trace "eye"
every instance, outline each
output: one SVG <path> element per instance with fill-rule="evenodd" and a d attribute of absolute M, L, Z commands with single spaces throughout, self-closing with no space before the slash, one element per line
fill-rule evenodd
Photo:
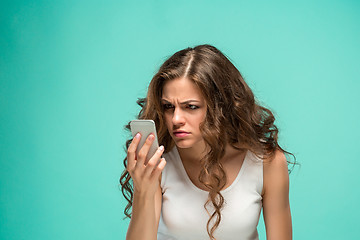
<path fill-rule="evenodd" d="M 173 107 L 173 105 L 171 104 L 163 104 L 163 109 L 166 110 L 174 108 Z"/>
<path fill-rule="evenodd" d="M 190 104 L 186 107 L 192 110 L 195 110 L 199 108 L 199 107 L 195 105 Z"/>

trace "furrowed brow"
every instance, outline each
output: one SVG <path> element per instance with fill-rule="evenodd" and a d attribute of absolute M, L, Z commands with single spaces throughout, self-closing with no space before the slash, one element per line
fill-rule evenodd
<path fill-rule="evenodd" d="M 198 103 L 201 101 L 195 100 L 189 100 L 182 102 L 179 104 L 185 104 L 194 103 Z"/>
<path fill-rule="evenodd" d="M 187 100 L 185 101 L 179 103 L 183 105 L 185 104 L 194 103 L 200 103 L 200 101 L 199 100 L 191 99 L 189 100 Z M 165 99 L 161 99 L 161 101 L 166 103 L 173 104 L 171 102 Z"/>
<path fill-rule="evenodd" d="M 167 103 L 171 104 L 168 100 L 164 99 L 161 99 L 161 101 Z"/>

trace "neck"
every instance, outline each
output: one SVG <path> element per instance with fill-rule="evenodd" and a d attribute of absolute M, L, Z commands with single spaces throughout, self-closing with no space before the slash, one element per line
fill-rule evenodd
<path fill-rule="evenodd" d="M 205 156 L 208 151 L 207 150 L 206 144 L 203 142 L 199 144 L 190 148 L 179 148 L 177 147 L 179 154 L 183 162 L 187 162 L 193 164 L 198 165 L 200 164 L 200 160 Z"/>
<path fill-rule="evenodd" d="M 208 151 L 208 150 L 205 143 L 201 143 L 202 146 L 196 146 L 189 148 L 177 148 L 180 156 L 183 162 L 187 162 L 196 165 L 200 165 L 200 160 L 205 156 Z M 246 152 L 244 148 L 240 150 L 234 148 L 229 144 L 227 144 L 225 148 L 225 154 L 221 160 L 221 162 L 224 162 L 240 154 L 244 154 Z"/>

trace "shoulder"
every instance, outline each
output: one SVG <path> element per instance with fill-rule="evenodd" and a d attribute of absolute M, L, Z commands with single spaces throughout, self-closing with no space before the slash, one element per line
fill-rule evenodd
<path fill-rule="evenodd" d="M 288 169 L 287 160 L 285 155 L 282 151 L 278 150 L 277 149 L 272 158 L 268 159 L 264 159 L 263 168 L 263 182 L 264 180 L 263 187 L 263 195 L 270 191 L 283 191 L 287 189 L 288 189 L 289 181 Z"/>
<path fill-rule="evenodd" d="M 286 169 L 286 173 L 288 169 L 287 166 L 287 160 L 285 154 L 280 150 L 276 150 L 272 158 L 264 159 L 264 171 L 268 171 L 272 172 L 273 171 L 285 171 Z"/>

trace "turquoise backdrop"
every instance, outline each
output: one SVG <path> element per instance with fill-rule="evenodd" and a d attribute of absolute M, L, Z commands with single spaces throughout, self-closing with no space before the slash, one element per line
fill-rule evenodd
<path fill-rule="evenodd" d="M 139 110 L 134 101 L 145 95 L 147 85 L 162 62 L 174 52 L 189 46 L 206 43 L 213 44 L 229 56 L 252 88 L 258 99 L 274 111 L 280 131 L 280 142 L 284 148 L 294 153 L 301 164 L 291 175 L 291 189 L 290 193 L 294 239 L 358 239 L 359 161 L 360 71 L 360 2 L 347 0 L 243 1 L 114 1 L 74 1 L 1 1 L 0 6 L 0 239 L 18 240 L 73 239 L 109 239 L 124 240 L 129 220 L 123 220 L 125 203 L 118 186 L 118 179 L 123 169 L 124 143 L 128 135 L 122 128 Z M 261 219 L 259 226 L 260 239 L 265 239 L 264 225 Z"/>

